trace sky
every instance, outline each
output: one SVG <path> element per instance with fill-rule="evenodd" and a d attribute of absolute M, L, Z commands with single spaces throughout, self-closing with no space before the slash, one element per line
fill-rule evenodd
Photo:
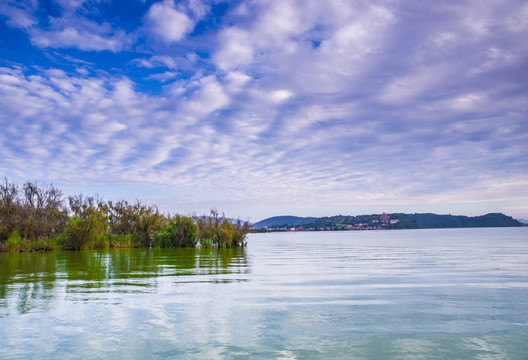
<path fill-rule="evenodd" d="M 322 216 L 401 212 L 430 212 L 473 216 L 498 211 L 514 217 L 528 219 L 528 3 L 524 0 L 401 1 L 397 0 L 252 0 L 244 1 L 196 0 L 177 1 L 113 0 L 0 0 L 0 175 L 18 184 L 31 181 L 60 187 L 65 194 L 99 195 L 108 200 L 136 200 L 157 205 L 161 211 L 181 214 L 206 213 L 213 207 L 229 216 L 256 221 L 275 215 Z"/>

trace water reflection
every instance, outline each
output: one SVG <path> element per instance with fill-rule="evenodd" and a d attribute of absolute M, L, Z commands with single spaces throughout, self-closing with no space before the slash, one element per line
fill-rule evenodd
<path fill-rule="evenodd" d="M 0 254 L 0 358 L 51 358 L 116 359 L 157 358 L 208 359 L 212 358 L 383 359 L 525 359 L 528 352 L 528 243 L 527 228 L 513 229 L 485 229 L 367 232 L 251 234 L 249 248 L 228 250 L 166 249 L 150 250 L 138 249 L 30 254 Z"/>
<path fill-rule="evenodd" d="M 5 308 L 12 306 L 16 307 L 19 313 L 25 313 L 36 307 L 38 302 L 45 310 L 49 305 L 50 301 L 53 296 L 56 279 L 57 265 L 54 254 L 48 253 L 42 253 L 37 256 L 32 256 L 35 254 L 21 253 L 12 253 L 12 254 L 0 253 L 0 307 Z"/>
<path fill-rule="evenodd" d="M 249 272 L 248 260 L 244 249 L 192 249 L 115 249 L 104 251 L 62 251 L 35 253 L 0 253 L 0 316 L 4 316 L 15 309 L 19 313 L 26 313 L 35 310 L 45 310 L 50 308 L 54 301 L 63 296 L 67 301 L 83 301 L 92 300 L 99 301 L 110 299 L 116 300 L 115 294 L 132 293 L 156 292 L 160 285 L 160 278 L 168 277 L 187 282 L 220 281 L 225 282 L 245 280 L 244 275 Z M 101 296 L 108 293 L 113 296 Z M 229 275 L 228 279 L 221 275 Z"/>

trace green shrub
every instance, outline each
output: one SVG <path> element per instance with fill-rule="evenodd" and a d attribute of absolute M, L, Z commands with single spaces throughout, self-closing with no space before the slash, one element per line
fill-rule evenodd
<path fill-rule="evenodd" d="M 230 220 L 226 219 L 224 214 L 219 215 L 219 212 L 213 209 L 210 213 L 210 215 L 194 216 L 194 218 L 198 227 L 198 235 L 200 243 L 203 247 L 214 246 L 227 248 L 230 247 L 242 247 L 246 245 L 245 240 L 246 236 L 249 231 L 249 224 L 238 220 L 233 223 Z"/>
<path fill-rule="evenodd" d="M 162 228 L 162 229 L 154 233 L 153 238 L 153 245 L 157 247 L 193 247 L 197 244 L 198 230 L 197 226 L 191 218 L 184 216 L 178 216 L 173 219 L 168 221 Z"/>
<path fill-rule="evenodd" d="M 234 231 L 234 235 L 232 243 L 232 246 L 238 246 L 243 247 L 247 244 L 245 240 L 247 235 L 250 230 L 250 226 L 248 222 L 244 222 L 239 219 L 233 224 Z"/>
<path fill-rule="evenodd" d="M 150 247 L 152 242 L 152 237 L 153 233 L 161 229 L 165 220 L 164 216 L 157 212 L 153 212 L 149 210 L 142 213 L 137 217 L 135 228 L 131 235 L 134 241 L 135 246 L 144 247 Z"/>
<path fill-rule="evenodd" d="M 228 247 L 245 246 L 244 240 L 248 230 L 247 224 L 228 221 L 224 215 L 213 209 L 209 215 L 189 217 L 181 216 L 167 217 L 159 213 L 156 207 L 142 204 L 138 201 L 130 204 L 126 200 L 104 202 L 100 196 L 85 196 L 81 194 L 68 197 L 68 206 L 64 202 L 62 191 L 54 187 L 27 182 L 21 188 L 6 179 L 0 182 L 0 250 L 44 250 L 60 247 L 68 249 L 119 247 L 194 247 L 199 242 L 201 247 Z"/>
<path fill-rule="evenodd" d="M 35 251 L 36 250 L 45 250 L 47 251 L 52 250 L 56 247 L 55 240 L 53 239 L 40 239 L 28 242 L 28 246 L 27 250 Z"/>
<path fill-rule="evenodd" d="M 213 242 L 210 238 L 201 238 L 200 241 L 200 246 L 203 248 L 209 248 L 213 247 L 214 243 Z"/>
<path fill-rule="evenodd" d="M 11 233 L 11 234 L 7 240 L 6 245 L 7 250 L 12 251 L 18 251 L 23 250 L 24 246 L 23 241 L 18 231 L 16 230 Z"/>
<path fill-rule="evenodd" d="M 65 228 L 65 230 L 59 234 L 54 238 L 52 243 L 53 243 L 58 247 L 63 247 L 66 242 L 68 235 Z"/>
<path fill-rule="evenodd" d="M 62 234 L 59 235 L 53 238 L 43 239 L 45 240 L 41 240 L 40 239 L 41 245 L 40 249 L 45 250 L 51 250 L 55 249 L 60 246 L 59 245 L 58 242 L 60 237 Z"/>
<path fill-rule="evenodd" d="M 109 234 L 107 235 L 109 246 L 115 248 L 124 248 L 131 247 L 132 241 L 132 235 L 121 235 Z"/>
<path fill-rule="evenodd" d="M 228 220 L 224 220 L 220 225 L 218 228 L 218 233 L 217 237 L 218 241 L 218 246 L 221 247 L 231 247 L 235 234 L 234 226 Z"/>
<path fill-rule="evenodd" d="M 95 248 L 104 248 L 109 246 L 109 243 L 107 235 L 108 222 L 108 218 L 102 210 L 89 209 L 83 218 L 79 218 L 76 214 L 71 218 L 66 225 L 66 238 L 64 242 L 64 248 L 68 249 Z"/>

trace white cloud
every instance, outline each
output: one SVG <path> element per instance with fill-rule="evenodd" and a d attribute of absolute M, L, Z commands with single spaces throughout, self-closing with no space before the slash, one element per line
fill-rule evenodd
<path fill-rule="evenodd" d="M 48 17 L 49 26 L 40 28 L 35 16 L 39 8 L 38 1 L 24 1 L 20 4 L 9 1 L 0 5 L 0 14 L 4 14 L 9 17 L 8 25 L 24 29 L 29 34 L 32 44 L 39 47 L 60 48 L 77 48 L 86 51 L 98 51 L 109 50 L 115 52 L 128 48 L 135 40 L 128 34 L 122 30 L 112 28 L 111 24 L 105 22 L 99 23 L 92 21 L 75 11 L 82 6 L 85 1 L 59 1 L 64 11 L 59 17 Z"/>
<path fill-rule="evenodd" d="M 462 94 L 456 98 L 451 101 L 450 106 L 455 110 L 462 111 L 466 111 L 477 110 L 481 108 L 485 103 L 485 102 L 490 100 L 482 93 L 471 93 L 469 94 Z"/>
<path fill-rule="evenodd" d="M 227 74 L 225 79 L 226 81 L 225 87 L 228 92 L 232 93 L 236 93 L 242 90 L 252 79 L 251 77 L 241 72 L 236 71 L 232 71 Z"/>
<path fill-rule="evenodd" d="M 384 39 L 396 22 L 396 18 L 389 9 L 377 6 L 358 6 L 335 1 L 326 2 L 312 1 L 286 1 L 282 2 L 262 2 L 245 4 L 250 14 L 255 14 L 255 18 L 247 22 L 236 23 L 232 26 L 222 29 L 218 36 L 219 46 L 213 57 L 216 65 L 223 71 L 240 71 L 260 77 L 263 87 L 265 82 L 269 80 L 269 87 L 283 85 L 298 96 L 333 95 L 345 92 L 358 85 L 358 81 L 354 77 L 365 73 L 364 69 L 372 67 L 378 54 L 385 44 Z"/>
<path fill-rule="evenodd" d="M 37 24 L 37 19 L 33 16 L 33 12 L 35 9 L 35 3 L 31 1 L 4 1 L 0 3 L 0 14 L 4 15 L 8 18 L 7 25 L 17 28 L 27 29 Z"/>
<path fill-rule="evenodd" d="M 99 25 L 85 21 L 83 25 L 79 24 L 72 26 L 59 27 L 58 29 L 50 31 L 35 29 L 31 31 L 31 40 L 33 44 L 40 47 L 63 48 L 76 48 L 87 51 L 98 51 L 109 50 L 115 52 L 121 51 L 130 46 L 132 41 L 123 30 L 113 31 L 108 24 Z"/>
<path fill-rule="evenodd" d="M 245 66 L 250 65 L 253 60 L 253 44 L 254 40 L 248 32 L 244 30 L 235 27 L 231 27 L 223 31 L 220 35 L 220 41 L 222 44 L 222 48 L 214 54 L 214 58 L 217 65 L 224 70 L 234 70 L 241 66 Z"/>
<path fill-rule="evenodd" d="M 83 6 L 83 4 L 87 2 L 87 0 L 56 0 L 56 1 L 62 8 L 68 12 L 74 12 L 78 9 Z"/>
<path fill-rule="evenodd" d="M 164 1 L 153 4 L 150 8 L 146 16 L 147 21 L 154 34 L 158 36 L 164 41 L 168 43 L 178 42 L 184 38 L 187 34 L 191 32 L 194 27 L 194 21 L 189 18 L 185 13 L 178 10 L 176 8 L 173 0 L 164 0 Z"/>
<path fill-rule="evenodd" d="M 179 74 L 176 72 L 165 71 L 167 72 L 152 74 L 145 78 L 148 80 L 154 80 L 162 82 L 167 82 L 169 81 L 177 78 Z"/>
<path fill-rule="evenodd" d="M 188 3 L 188 7 L 189 9 L 193 14 L 195 18 L 201 18 L 205 16 L 209 11 L 210 9 L 209 5 L 204 2 L 206 1 L 200 0 L 189 0 Z"/>
<path fill-rule="evenodd" d="M 282 90 L 276 90 L 271 93 L 271 99 L 276 102 L 280 102 L 284 101 L 288 99 L 293 95 L 291 91 L 284 89 L 280 89 Z"/>
<path fill-rule="evenodd" d="M 434 95 L 440 88 L 444 84 L 445 80 L 449 75 L 450 70 L 443 67 L 432 67 L 414 70 L 403 77 L 393 79 L 385 87 L 379 96 L 380 100 L 385 103 L 398 105 L 416 101 L 418 99 Z"/>
<path fill-rule="evenodd" d="M 199 119 L 211 113 L 224 107 L 229 104 L 230 100 L 229 96 L 224 92 L 223 88 L 214 76 L 209 76 L 200 79 L 198 83 L 199 89 L 188 98 L 183 107 L 185 113 L 190 113 L 194 119 Z"/>
<path fill-rule="evenodd" d="M 507 25 L 510 30 L 516 32 L 520 33 L 524 32 L 528 30 L 528 4 L 523 4 L 516 12 L 509 14 L 506 20 Z"/>
<path fill-rule="evenodd" d="M 113 179 L 117 182 L 125 182 L 149 172 L 148 180 L 156 183 L 169 182 L 180 176 L 178 168 L 191 172 L 196 171 L 189 168 L 188 160 L 180 163 L 173 156 L 173 151 L 181 151 L 188 154 L 192 167 L 202 167 L 205 176 L 207 161 L 229 164 L 225 157 L 230 147 L 228 137 L 221 137 L 206 123 L 196 125 L 207 116 L 229 104 L 230 100 L 215 76 L 201 78 L 188 85 L 195 91 L 187 98 L 179 96 L 169 99 L 157 99 L 143 96 L 135 91 L 132 83 L 126 78 L 109 78 L 103 79 L 76 77 L 55 70 L 27 76 L 22 70 L 4 68 L 0 74 L 0 105 L 4 110 L 0 118 L 5 134 L 10 136 L 2 153 L 5 162 L 1 166 L 11 167 L 21 156 L 26 158 L 23 167 L 35 177 L 53 180 L 81 182 L 94 181 L 102 174 L 108 179 Z M 43 160 L 52 164 L 46 169 L 33 171 Z M 197 148 L 198 143 L 204 144 L 202 155 Z M 10 120 L 13 117 L 18 119 L 15 127 Z M 190 174 L 183 174 L 183 178 L 190 181 Z M 165 162 L 177 167 L 166 167 Z M 157 171 L 153 169 L 158 166 L 163 166 Z"/>
<path fill-rule="evenodd" d="M 171 69 L 177 69 L 177 64 L 175 59 L 169 56 L 163 55 L 164 56 L 155 55 L 147 59 L 135 59 L 133 62 L 139 66 L 151 69 L 159 67 L 165 67 Z"/>
<path fill-rule="evenodd" d="M 527 58 L 526 46 L 521 44 L 522 20 L 512 12 L 514 1 L 507 1 L 506 10 L 497 2 L 476 8 L 474 18 L 482 15 L 485 20 L 468 25 L 470 9 L 466 3 L 410 6 L 397 2 L 289 1 L 246 1 L 223 15 L 218 30 L 186 38 L 210 9 L 201 1 L 154 3 L 143 18 L 147 27 L 162 41 L 139 48 L 136 60 L 125 60 L 127 69 L 117 75 L 97 69 L 98 64 L 85 64 L 75 72 L 14 67 L 0 69 L 1 170 L 15 169 L 26 178 L 82 184 L 104 183 L 141 184 L 168 198 L 179 195 L 170 211 L 207 211 L 209 207 L 266 207 L 282 209 L 361 205 L 427 204 L 526 197 L 526 91 L 521 69 Z M 78 2 L 43 30 L 28 24 L 33 43 L 45 46 L 119 51 L 131 45 L 128 35 L 103 21 L 72 23 L 87 6 Z M 168 83 L 139 83 L 140 78 Z M 502 11 L 503 17 L 492 17 L 493 12 Z"/>

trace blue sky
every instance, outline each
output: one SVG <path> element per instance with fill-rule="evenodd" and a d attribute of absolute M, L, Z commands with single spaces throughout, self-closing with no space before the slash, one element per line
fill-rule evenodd
<path fill-rule="evenodd" d="M 172 213 L 203 213 L 214 207 L 229 215 L 257 221 L 272 215 L 318 216 L 388 212 L 430 212 L 475 215 L 498 211 L 522 219 L 528 215 L 528 3 L 519 0 L 459 1 L 331 1 L 309 0 L 256 1 L 26 0 L 0 0 L 0 174 L 19 184 L 28 180 L 54 184 L 68 194 L 100 194 L 106 199 L 140 199 Z"/>

